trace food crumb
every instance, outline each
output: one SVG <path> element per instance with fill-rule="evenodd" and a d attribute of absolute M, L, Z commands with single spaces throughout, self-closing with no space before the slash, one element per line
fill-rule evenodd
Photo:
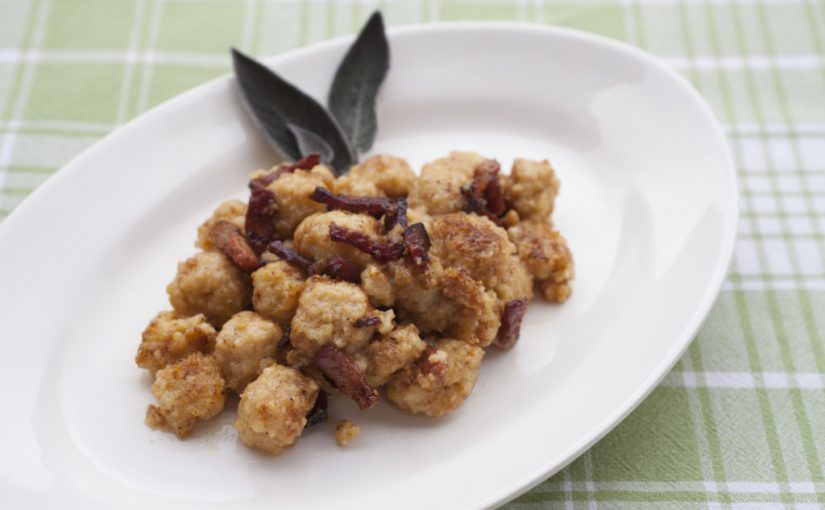
<path fill-rule="evenodd" d="M 345 446 L 360 435 L 360 427 L 351 421 L 349 420 L 339 420 L 336 426 L 336 431 L 335 435 L 336 441 L 339 446 Z"/>

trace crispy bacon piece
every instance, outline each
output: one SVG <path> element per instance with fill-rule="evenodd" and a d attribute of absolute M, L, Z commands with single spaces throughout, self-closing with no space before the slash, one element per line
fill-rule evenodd
<path fill-rule="evenodd" d="M 501 325 L 495 343 L 497 347 L 504 349 L 508 349 L 512 347 L 519 338 L 521 323 L 526 312 L 529 301 L 527 298 L 520 298 L 508 301 L 505 305 L 501 315 Z"/>
<path fill-rule="evenodd" d="M 381 197 L 362 197 L 345 195 L 333 194 L 323 187 L 318 186 L 313 192 L 309 198 L 314 201 L 325 204 L 331 209 L 337 209 L 357 213 L 366 213 L 378 218 L 385 215 L 396 215 L 398 210 L 398 205 L 397 201 L 389 198 Z"/>
<path fill-rule="evenodd" d="M 329 226 L 330 239 L 334 241 L 347 243 L 361 251 L 370 254 L 379 262 L 386 262 L 399 259 L 403 256 L 404 250 L 404 245 L 400 243 L 383 243 L 376 241 L 366 234 L 332 223 Z"/>
<path fill-rule="evenodd" d="M 432 346 L 427 346 L 419 360 L 419 370 L 424 374 L 432 374 L 439 379 L 443 376 L 446 366 L 444 363 L 430 361 L 429 357 L 438 351 Z"/>
<path fill-rule="evenodd" d="M 282 174 L 294 172 L 294 168 L 290 165 L 288 166 L 282 166 L 274 171 L 254 179 L 250 180 L 248 186 L 251 191 L 267 188 L 268 185 L 281 177 Z"/>
<path fill-rule="evenodd" d="M 269 250 L 280 258 L 300 269 L 308 275 L 319 274 L 325 274 L 332 278 L 358 284 L 360 281 L 360 272 L 359 268 L 347 260 L 339 256 L 332 257 L 324 266 L 308 257 L 303 256 L 293 249 L 286 247 L 282 241 L 274 241 L 268 246 Z"/>
<path fill-rule="evenodd" d="M 220 220 L 215 223 L 210 232 L 210 237 L 213 244 L 237 266 L 243 270 L 249 272 L 255 271 L 260 266 L 260 262 L 256 254 L 249 245 L 238 227 L 230 222 L 224 220 Z"/>
<path fill-rule="evenodd" d="M 346 281 L 357 284 L 361 283 L 360 272 L 357 266 L 356 266 L 347 260 L 339 256 L 333 256 L 328 262 L 323 272 L 332 278 Z"/>
<path fill-rule="evenodd" d="M 295 169 L 310 170 L 321 163 L 320 154 L 318 153 L 312 153 L 299 160 L 291 165 L 291 171 L 294 171 Z"/>
<path fill-rule="evenodd" d="M 314 358 L 313 362 L 327 378 L 331 380 L 344 395 L 355 401 L 360 410 L 365 410 L 371 408 L 378 402 L 378 392 L 366 382 L 365 376 L 349 356 L 335 346 L 328 344 L 322 347 Z"/>
<path fill-rule="evenodd" d="M 506 210 L 506 205 L 505 203 L 502 189 L 497 179 L 496 178 L 485 190 L 485 199 L 487 203 L 487 209 L 498 218 L 504 214 Z"/>
<path fill-rule="evenodd" d="M 402 197 L 397 200 L 397 209 L 395 213 L 385 215 L 384 222 L 385 230 L 388 232 L 392 230 L 396 224 L 401 225 L 402 229 L 407 227 L 407 211 L 408 205 L 406 197 Z"/>
<path fill-rule="evenodd" d="M 250 190 L 265 188 L 272 182 L 278 179 L 285 173 L 293 173 L 296 169 L 309 170 L 320 163 L 320 155 L 315 152 L 294 163 L 286 163 L 282 164 L 274 171 L 252 180 L 249 183 Z"/>
<path fill-rule="evenodd" d="M 290 264 L 300 269 L 308 274 L 314 274 L 314 262 L 310 259 L 300 254 L 296 251 L 286 246 L 282 241 L 277 240 L 271 242 L 268 246 L 269 251 L 273 253 Z"/>
<path fill-rule="evenodd" d="M 354 321 L 353 326 L 359 328 L 381 325 L 381 321 L 380 317 L 372 315 L 366 315 Z"/>
<path fill-rule="evenodd" d="M 423 224 L 419 222 L 409 226 L 404 230 L 403 237 L 403 242 L 406 249 L 408 259 L 419 272 L 426 273 L 429 268 L 429 258 L 428 251 L 431 244 L 429 236 Z"/>
<path fill-rule="evenodd" d="M 497 224 L 501 223 L 501 217 L 506 209 L 502 189 L 498 180 L 498 175 L 500 171 L 500 165 L 497 161 L 488 159 L 478 165 L 475 169 L 472 183 L 463 187 L 461 191 L 466 200 L 465 212 L 473 212 L 487 217 Z"/>
<path fill-rule="evenodd" d="M 275 218 L 277 214 L 277 205 L 275 195 L 270 191 L 265 188 L 252 190 L 249 201 L 245 221 L 246 239 L 250 246 L 256 254 L 260 255 L 266 248 L 270 242 L 277 238 L 277 232 L 275 226 Z"/>
<path fill-rule="evenodd" d="M 328 419 L 327 406 L 327 397 L 325 392 L 322 390 L 319 392 L 313 407 L 306 416 L 307 421 L 305 427 L 308 428 L 325 421 Z"/>

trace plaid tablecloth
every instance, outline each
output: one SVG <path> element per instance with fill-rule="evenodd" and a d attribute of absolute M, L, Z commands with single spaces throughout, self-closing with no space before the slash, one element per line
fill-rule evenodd
<path fill-rule="evenodd" d="M 622 40 L 646 49 L 684 74 L 709 101 L 725 128 L 736 160 L 742 192 L 742 219 L 734 263 L 721 297 L 691 348 L 660 387 L 619 427 L 562 472 L 510 504 L 506 508 L 670 509 L 681 508 L 824 508 L 825 496 L 825 3 L 812 0 L 712 0 L 534 1 L 404 1 L 360 2 L 261 0 L 0 0 L 0 219 L 6 216 L 24 197 L 70 159 L 109 131 L 163 100 L 229 70 L 227 48 L 232 44 L 255 54 L 269 55 L 356 30 L 373 8 L 380 7 L 390 25 L 424 21 L 471 19 L 521 20 L 579 28 Z"/>

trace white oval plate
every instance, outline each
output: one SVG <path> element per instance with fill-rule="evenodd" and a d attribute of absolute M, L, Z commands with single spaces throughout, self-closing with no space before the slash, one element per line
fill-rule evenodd
<path fill-rule="evenodd" d="M 551 158 L 563 182 L 555 220 L 573 248 L 578 273 L 572 298 L 563 307 L 532 303 L 519 343 L 512 352 L 488 354 L 475 393 L 459 411 L 441 420 L 407 416 L 386 404 L 363 415 L 349 402 L 336 399 L 332 416 L 355 419 L 362 427 L 362 437 L 343 451 L 333 444 L 333 421 L 308 432 L 291 451 L 271 459 L 239 445 L 231 425 L 234 412 L 225 412 L 185 442 L 142 425 L 151 380 L 132 363 L 142 328 L 166 303 L 164 288 L 175 272 L 176 262 L 192 254 L 196 227 L 222 199 L 244 195 L 248 172 L 271 165 L 275 158 L 247 119 L 229 77 L 220 78 L 164 104 L 102 140 L 34 192 L 0 227 L 0 305 L 4 324 L 0 379 L 4 418 L 0 423 L 0 499 L 14 507 L 199 508 L 480 508 L 498 505 L 548 477 L 599 439 L 634 408 L 677 361 L 710 308 L 724 278 L 734 242 L 738 208 L 735 175 L 722 132 L 705 102 L 684 80 L 646 54 L 613 41 L 573 31 L 518 24 L 473 23 L 411 27 L 391 31 L 393 66 L 380 98 L 380 131 L 373 152 L 399 154 L 416 166 L 454 149 L 477 150 L 508 165 L 513 157 Z M 269 61 L 280 73 L 317 97 L 324 97 L 334 69 L 350 39 L 340 39 L 287 54 Z"/>

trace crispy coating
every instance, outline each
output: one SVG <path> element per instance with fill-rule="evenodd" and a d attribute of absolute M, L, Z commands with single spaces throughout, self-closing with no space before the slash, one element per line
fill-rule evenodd
<path fill-rule="evenodd" d="M 219 205 L 210 218 L 198 227 L 197 234 L 196 247 L 206 250 L 210 250 L 215 249 L 210 236 L 210 233 L 214 225 L 221 220 L 230 222 L 244 232 L 245 222 L 245 217 L 247 209 L 247 204 L 240 200 L 229 200 Z"/>
<path fill-rule="evenodd" d="M 216 331 L 206 320 L 204 315 L 200 314 L 190 317 L 182 317 L 172 311 L 164 311 L 157 314 L 142 333 L 142 340 L 135 361 L 138 366 L 149 370 L 153 374 L 168 365 L 186 357 L 193 352 L 208 352 L 214 347 Z"/>
<path fill-rule="evenodd" d="M 376 196 L 381 197 L 386 196 L 376 185 L 373 181 L 365 178 L 353 176 L 349 171 L 348 173 L 338 178 L 335 183 L 334 192 L 338 194 L 365 197 L 370 196 L 374 197 Z"/>
<path fill-rule="evenodd" d="M 174 433 L 181 438 L 188 436 L 193 430 L 198 420 L 206 420 L 220 413 L 225 404 L 224 383 L 217 363 L 213 357 L 196 352 L 158 371 L 151 390 L 158 402 L 157 406 L 151 404 L 147 409 L 146 424 L 153 428 L 164 429 Z"/>
<path fill-rule="evenodd" d="M 393 376 L 389 381 L 387 387 L 387 395 L 391 402 L 403 410 L 434 417 L 441 416 L 460 407 L 471 392 L 476 382 L 484 350 L 457 339 L 443 339 L 435 343 L 433 354 L 426 353 L 420 362 L 408 366 Z"/>
<path fill-rule="evenodd" d="M 393 305 L 394 301 L 394 291 L 389 277 L 380 265 L 376 264 L 370 264 L 361 272 L 361 288 L 367 295 L 371 303 L 377 307 L 389 307 Z"/>
<path fill-rule="evenodd" d="M 376 332 L 386 332 L 392 329 L 392 320 L 394 316 L 392 310 L 385 312 L 378 311 L 370 304 L 366 294 L 356 285 L 347 282 L 335 281 L 323 276 L 313 276 L 307 280 L 305 288 L 300 297 L 298 309 L 292 321 L 290 338 L 292 345 L 310 356 L 314 356 L 323 345 L 332 344 L 342 350 L 353 353 L 364 347 L 371 339 Z M 380 324 L 356 327 L 355 322 L 368 315 L 377 317 L 381 320 Z"/>
<path fill-rule="evenodd" d="M 224 324 L 216 339 L 214 356 L 219 365 L 227 387 L 241 394 L 247 384 L 256 378 L 264 367 L 273 364 L 278 342 L 283 334 L 282 328 L 252 311 L 243 311 L 236 314 Z"/>
<path fill-rule="evenodd" d="M 408 208 L 407 214 L 408 224 L 411 225 L 417 223 L 423 223 L 429 231 L 431 220 L 432 222 L 432 216 L 422 209 L 418 208 Z"/>
<path fill-rule="evenodd" d="M 572 290 L 568 283 L 557 283 L 550 279 L 537 282 L 540 293 L 546 301 L 559 304 L 564 303 L 569 297 L 572 291 Z"/>
<path fill-rule="evenodd" d="M 371 256 L 346 243 L 330 240 L 329 226 L 333 223 L 340 226 L 366 234 L 378 241 L 385 242 L 386 238 L 380 234 L 379 222 L 370 216 L 342 211 L 330 211 L 305 218 L 295 231 L 294 244 L 295 249 L 300 253 L 324 264 L 335 256 L 339 256 L 356 265 L 361 270 L 374 261 Z"/>
<path fill-rule="evenodd" d="M 300 270 L 283 260 L 277 260 L 263 266 L 252 274 L 252 282 L 253 286 L 252 303 L 254 310 L 264 317 L 275 322 L 284 327 L 289 325 L 297 309 L 299 296 L 303 290 L 305 279 Z"/>
<path fill-rule="evenodd" d="M 448 268 L 443 273 L 441 279 L 441 286 L 444 297 L 454 303 L 456 314 L 442 332 L 454 337 L 485 347 L 491 344 L 495 340 L 500 324 L 500 304 L 494 292 L 485 289 L 481 282 L 473 279 L 462 269 Z"/>
<path fill-rule="evenodd" d="M 495 338 L 500 322 L 500 304 L 493 292 L 485 289 L 482 283 L 471 278 L 467 272 L 460 268 L 443 268 L 437 258 L 431 256 L 429 276 L 424 279 L 405 262 L 389 264 L 388 268 L 391 273 L 393 291 L 395 296 L 395 306 L 402 320 L 413 322 L 423 331 L 441 333 L 484 346 L 489 345 Z"/>
<path fill-rule="evenodd" d="M 516 225 L 521 221 L 519 215 L 514 209 L 509 209 L 502 219 L 502 226 L 505 228 L 509 228 Z"/>
<path fill-rule="evenodd" d="M 391 293 L 394 305 L 402 320 L 414 322 L 424 331 L 437 331 L 446 326 L 447 317 L 454 313 L 454 307 L 446 300 L 437 284 L 443 271 L 440 261 L 436 257 L 431 257 L 429 265 L 429 275 L 420 275 L 407 260 L 392 261 L 385 266 L 385 274 L 389 277 L 391 284 Z"/>
<path fill-rule="evenodd" d="M 269 365 L 256 380 L 247 385 L 241 396 L 235 426 L 238 431 L 240 440 L 246 445 L 271 454 L 275 454 L 295 443 L 306 425 L 306 415 L 312 408 L 319 392 L 319 387 L 317 383 L 297 370 L 279 365 Z"/>
<path fill-rule="evenodd" d="M 370 343 L 366 349 L 367 363 L 365 374 L 368 384 L 375 387 L 385 384 L 392 374 L 418 359 L 426 347 L 426 343 L 419 336 L 418 328 L 412 324 L 406 324 L 398 327 L 389 333 Z"/>
<path fill-rule="evenodd" d="M 487 289 L 494 291 L 500 300 L 504 302 L 521 297 L 532 298 L 532 279 L 518 258 L 515 245 L 510 241 L 505 230 L 497 226 L 487 218 L 471 214 L 456 213 L 436 217 L 432 221 L 429 234 L 432 241 L 431 253 L 439 257 L 445 267 L 464 270 L 474 279 L 482 282 Z"/>
<path fill-rule="evenodd" d="M 523 220 L 547 221 L 554 209 L 554 203 L 559 190 L 560 184 L 551 165 L 547 160 L 539 161 L 533 161 L 519 158 L 514 161 L 508 183 L 505 187 L 506 200 L 518 213 Z"/>
<path fill-rule="evenodd" d="M 178 271 L 174 279 L 166 288 L 172 307 L 180 314 L 186 316 L 202 313 L 213 326 L 219 327 L 233 315 L 249 306 L 251 299 L 251 288 L 249 275 L 240 270 L 224 255 L 218 252 L 201 252 L 178 264 Z"/>
<path fill-rule="evenodd" d="M 409 208 L 419 208 L 431 215 L 445 214 L 463 211 L 465 207 L 465 199 L 461 192 L 462 186 L 471 182 L 475 167 L 487 158 L 479 154 L 464 152 L 451 152 L 448 156 L 425 164 L 418 179 L 414 181 L 409 196 Z"/>
<path fill-rule="evenodd" d="M 564 302 L 570 294 L 569 282 L 574 278 L 574 264 L 572 255 L 563 236 L 547 222 L 523 222 L 508 229 L 508 234 L 516 245 L 521 259 L 528 270 L 533 276 L 540 289 L 542 296 L 548 301 L 558 303 Z"/>
<path fill-rule="evenodd" d="M 309 196 L 316 188 L 320 186 L 332 189 L 334 185 L 334 177 L 330 170 L 322 165 L 317 165 L 309 171 L 298 169 L 291 173 L 284 173 L 266 187 L 275 195 L 278 212 L 275 223 L 276 229 L 280 238 L 288 238 L 292 236 L 295 229 L 307 216 L 326 210 L 325 206 L 310 199 Z M 253 178 L 263 175 L 266 172 L 258 172 L 253 174 Z M 274 166 L 273 171 L 278 168 Z"/>
<path fill-rule="evenodd" d="M 312 358 L 299 349 L 287 347 L 287 350 L 284 356 L 285 365 L 295 368 L 306 369 L 311 367 Z M 313 373 L 308 375 L 310 375 L 314 377 Z"/>
<path fill-rule="evenodd" d="M 360 196 L 386 196 L 394 198 L 407 196 L 416 178 L 415 174 L 405 160 L 393 156 L 379 155 L 370 158 L 358 165 L 352 167 L 347 174 L 337 179 L 335 186 L 336 193 Z"/>
<path fill-rule="evenodd" d="M 351 421 L 349 420 L 339 420 L 336 426 L 336 430 L 335 434 L 336 442 L 339 446 L 345 446 L 355 439 L 360 435 L 360 427 Z"/>

